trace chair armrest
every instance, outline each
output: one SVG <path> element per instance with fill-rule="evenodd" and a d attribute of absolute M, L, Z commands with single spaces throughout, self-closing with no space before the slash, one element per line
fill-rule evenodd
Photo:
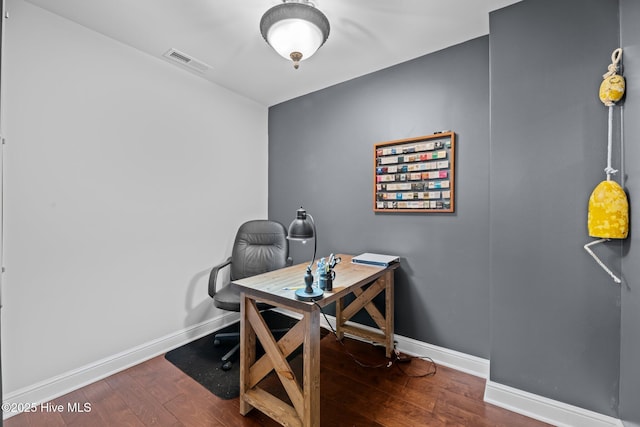
<path fill-rule="evenodd" d="M 221 263 L 213 267 L 210 273 L 209 280 L 208 291 L 209 295 L 213 298 L 216 293 L 217 279 L 218 274 L 221 269 L 231 264 L 232 258 L 230 257 Z"/>
<path fill-rule="evenodd" d="M 287 257 L 286 266 L 289 267 L 287 266 L 291 266 L 293 265 L 293 261 L 292 257 L 288 256 L 290 257 Z"/>

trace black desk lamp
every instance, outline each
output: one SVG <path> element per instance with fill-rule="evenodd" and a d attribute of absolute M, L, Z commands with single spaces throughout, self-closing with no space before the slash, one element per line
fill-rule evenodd
<path fill-rule="evenodd" d="M 305 288 L 296 290 L 295 295 L 298 300 L 309 302 L 318 300 L 323 298 L 323 291 L 318 288 L 313 288 L 313 279 L 312 269 L 316 255 L 317 243 L 315 223 L 312 216 L 305 211 L 302 206 L 297 212 L 296 219 L 290 223 L 287 239 L 301 241 L 305 244 L 308 239 L 314 238 L 314 249 L 313 256 L 304 276 Z"/>

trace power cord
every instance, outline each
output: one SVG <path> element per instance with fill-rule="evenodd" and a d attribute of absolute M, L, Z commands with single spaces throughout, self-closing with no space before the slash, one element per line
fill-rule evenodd
<path fill-rule="evenodd" d="M 319 309 L 326 321 L 330 328 L 332 333 L 335 337 L 337 341 L 341 344 L 345 353 L 349 355 L 355 363 L 364 368 L 370 368 L 374 369 L 386 367 L 391 367 L 393 362 L 391 360 L 375 365 L 370 365 L 365 363 L 361 361 L 347 349 L 345 344 L 342 339 L 338 338 L 337 331 L 333 327 L 329 321 L 326 314 L 321 306 L 315 301 L 313 301 L 314 303 Z"/>
<path fill-rule="evenodd" d="M 408 355 L 401 356 L 397 349 L 394 346 L 394 353 L 396 362 L 400 362 L 396 364 L 397 368 L 406 376 L 413 378 L 431 377 L 435 375 L 437 371 L 437 364 L 433 360 L 433 359 L 427 356 L 406 356 Z M 401 364 L 408 363 L 413 359 L 417 359 L 429 361 L 432 367 L 432 369 L 425 373 L 421 374 L 412 374 L 408 373 L 405 369 L 401 367 Z"/>
<path fill-rule="evenodd" d="M 322 314 L 330 328 L 332 333 L 336 339 L 341 345 L 346 354 L 350 356 L 355 363 L 364 368 L 376 369 L 381 368 L 390 368 L 395 365 L 406 376 L 414 378 L 428 377 L 436 375 L 437 365 L 429 356 L 413 356 L 401 355 L 395 346 L 395 341 L 392 356 L 392 358 L 382 363 L 376 365 L 372 365 L 362 362 L 348 350 L 343 340 L 338 337 L 337 332 L 333 327 L 322 307 L 315 301 L 313 301 Z M 431 363 L 432 369 L 425 373 L 417 375 L 413 375 L 409 373 L 403 368 L 399 367 L 401 363 L 408 363 L 414 359 L 428 360 Z"/>

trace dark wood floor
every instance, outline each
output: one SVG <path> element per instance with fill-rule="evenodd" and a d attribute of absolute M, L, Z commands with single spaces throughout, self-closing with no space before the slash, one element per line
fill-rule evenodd
<path fill-rule="evenodd" d="M 321 426 L 365 426 L 369 427 L 430 426 L 544 426 L 545 424 L 483 402 L 485 380 L 438 365 L 435 376 L 418 378 L 414 376 L 429 372 L 433 368 L 429 362 L 417 359 L 387 368 L 365 368 L 356 364 L 331 334 L 322 338 L 321 355 Z M 246 426 L 278 426 L 275 422 L 255 410 L 246 417 L 239 415 L 239 399 L 225 400 L 219 399 L 160 356 L 54 400 L 51 405 L 90 404 L 90 412 L 40 412 L 19 414 L 5 421 L 5 427 L 28 426 L 110 426 L 204 426 L 223 427 Z M 346 340 L 346 348 L 360 360 L 372 365 L 385 362 L 383 349 L 353 340 Z M 276 394 L 281 394 L 276 381 L 267 379 L 264 386 Z"/>

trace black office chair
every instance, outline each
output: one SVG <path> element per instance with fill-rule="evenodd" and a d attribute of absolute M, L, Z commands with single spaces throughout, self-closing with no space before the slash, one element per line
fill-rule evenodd
<path fill-rule="evenodd" d="M 222 268 L 230 266 L 230 282 L 292 265 L 292 260 L 289 256 L 289 248 L 286 228 L 278 222 L 266 220 L 252 220 L 241 225 L 236 235 L 231 256 L 220 264 L 213 267 L 210 273 L 208 291 L 216 307 L 229 311 L 240 312 L 240 293 L 236 286 L 228 282 L 218 289 L 217 282 L 218 274 Z M 231 370 L 232 363 L 230 359 L 239 350 L 239 343 L 222 357 L 222 370 Z M 239 341 L 239 333 L 221 333 L 215 335 L 215 344 L 219 344 L 220 340 L 235 339 Z M 258 303 L 258 310 L 265 310 L 271 308 L 268 304 Z M 273 333 L 282 333 L 284 330 L 274 330 Z"/>

